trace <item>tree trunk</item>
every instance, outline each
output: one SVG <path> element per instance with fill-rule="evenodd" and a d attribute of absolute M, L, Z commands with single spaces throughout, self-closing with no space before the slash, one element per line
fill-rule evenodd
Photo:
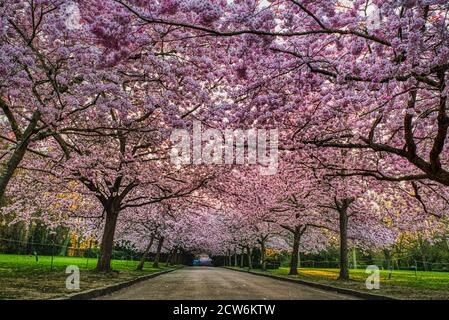
<path fill-rule="evenodd" d="M 69 244 L 70 240 L 70 231 L 69 229 L 66 233 L 65 238 L 63 244 L 59 253 L 60 256 L 66 256 L 67 248 Z"/>
<path fill-rule="evenodd" d="M 158 243 L 157 251 L 156 254 L 155 259 L 153 264 L 153 268 L 159 268 L 159 264 L 160 256 L 161 251 L 164 239 L 164 237 L 160 237 Z"/>
<path fill-rule="evenodd" d="M 243 268 L 244 266 L 244 248 L 242 247 L 240 258 L 240 267 Z"/>
<path fill-rule="evenodd" d="M 146 248 L 142 257 L 142 258 L 139 263 L 136 269 L 138 271 L 142 271 L 144 266 L 144 264 L 147 259 L 152 246 L 154 241 L 154 235 L 152 235 L 150 239 L 149 243 Z"/>
<path fill-rule="evenodd" d="M 386 269 L 388 270 L 390 269 L 391 255 L 389 250 L 388 249 L 384 249 L 383 251 L 385 259 L 387 263 L 386 265 Z"/>
<path fill-rule="evenodd" d="M 296 275 L 298 274 L 298 270 L 299 250 L 301 235 L 301 228 L 302 227 L 299 226 L 295 227 L 295 228 L 293 244 L 293 249 L 291 259 L 289 275 Z"/>
<path fill-rule="evenodd" d="M 348 222 L 347 207 L 343 206 L 345 207 L 340 208 L 339 212 L 340 238 L 340 271 L 338 279 L 341 280 L 349 280 L 348 254 L 348 245 L 347 232 Z"/>
<path fill-rule="evenodd" d="M 261 242 L 260 240 L 261 252 L 261 266 L 263 271 L 266 271 L 266 265 L 265 248 L 265 242 L 263 239 Z"/>
<path fill-rule="evenodd" d="M 235 247 L 234 252 L 234 267 L 237 267 L 238 262 L 237 261 L 238 257 L 237 259 L 237 250 Z"/>
<path fill-rule="evenodd" d="M 179 247 L 177 251 L 176 250 L 175 260 L 173 264 L 181 264 L 182 262 L 182 251 Z"/>
<path fill-rule="evenodd" d="M 251 254 L 251 250 L 249 246 L 246 246 L 247 253 L 247 257 L 248 267 L 250 269 L 252 269 L 252 263 Z"/>
<path fill-rule="evenodd" d="M 96 270 L 99 271 L 104 271 L 106 272 L 111 271 L 111 263 L 113 247 L 114 237 L 119 210 L 111 210 L 106 212 L 106 220 L 101 242 L 100 251 L 100 256 L 98 260 Z"/>
<path fill-rule="evenodd" d="M 173 250 L 171 250 L 168 254 L 165 262 L 165 266 L 168 267 L 171 263 L 172 265 L 173 259 Z"/>
<path fill-rule="evenodd" d="M 172 265 L 177 263 L 178 253 L 178 249 L 179 248 L 175 247 L 172 252 L 170 257 L 170 261 L 169 259 L 171 265 Z"/>
<path fill-rule="evenodd" d="M 423 242 L 422 238 L 419 235 L 418 240 L 419 248 L 421 255 L 421 259 L 422 257 L 424 271 L 429 271 L 429 269 L 427 265 L 427 259 Z"/>
<path fill-rule="evenodd" d="M 181 258 L 181 249 L 176 248 L 175 255 L 172 262 L 174 262 L 171 264 L 180 264 Z"/>
<path fill-rule="evenodd" d="M 40 111 L 35 111 L 32 116 L 30 122 L 18 141 L 14 151 L 12 155 L 6 164 L 1 173 L 0 178 L 0 199 L 2 199 L 6 190 L 6 188 L 9 182 L 23 158 L 30 142 L 31 137 L 41 117 Z"/>

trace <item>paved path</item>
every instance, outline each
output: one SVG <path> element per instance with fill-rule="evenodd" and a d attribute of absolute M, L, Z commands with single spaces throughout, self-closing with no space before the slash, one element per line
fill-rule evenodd
<path fill-rule="evenodd" d="M 268 278 L 246 273 L 221 268 L 203 267 L 187 267 L 165 274 L 152 279 L 146 280 L 106 296 L 101 297 L 100 299 L 132 299 L 169 300 L 211 300 L 254 299 L 274 300 L 278 299 L 303 300 L 311 299 L 328 300 L 355 299 L 353 297 L 347 296 L 337 293 L 321 290 L 298 284 Z"/>

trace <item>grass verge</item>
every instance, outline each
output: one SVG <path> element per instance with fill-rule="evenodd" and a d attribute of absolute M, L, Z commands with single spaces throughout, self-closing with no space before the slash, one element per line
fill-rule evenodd
<path fill-rule="evenodd" d="M 370 290 L 366 288 L 365 282 L 368 276 L 363 269 L 350 269 L 350 281 L 341 281 L 337 280 L 339 269 L 333 269 L 303 268 L 298 269 L 298 275 L 288 275 L 289 268 L 282 267 L 278 269 L 263 271 L 255 269 L 251 272 L 269 274 L 294 279 L 300 279 L 306 281 L 312 282 L 374 294 L 392 297 L 399 299 L 441 299 L 445 300 L 449 299 L 449 272 L 429 272 L 419 271 L 416 273 L 413 271 L 393 270 L 391 274 L 389 270 L 380 270 L 380 289 L 376 289 Z M 240 270 L 242 268 L 234 268 Z"/>
<path fill-rule="evenodd" d="M 65 272 L 67 266 L 72 265 L 78 266 L 80 270 L 80 291 L 97 288 L 121 282 L 125 282 L 137 278 L 141 276 L 174 268 L 173 266 L 167 268 L 163 262 L 160 268 L 152 268 L 152 262 L 147 262 L 143 271 L 134 271 L 139 261 L 112 260 L 112 268 L 116 271 L 109 273 L 99 273 L 94 271 L 96 263 L 96 259 L 90 259 L 74 257 L 54 257 L 52 262 L 52 258 L 48 256 L 40 256 L 37 262 L 34 256 L 19 255 L 0 254 L 0 299 L 49 299 L 66 296 L 77 291 L 66 289 L 65 282 L 68 275 Z"/>

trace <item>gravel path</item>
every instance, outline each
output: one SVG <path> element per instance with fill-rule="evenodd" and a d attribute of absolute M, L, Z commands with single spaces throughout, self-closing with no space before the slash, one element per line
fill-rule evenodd
<path fill-rule="evenodd" d="M 202 267 L 186 267 L 136 284 L 106 296 L 101 297 L 98 299 L 131 299 L 136 300 L 140 299 L 157 300 L 230 300 L 236 299 L 269 300 L 307 300 L 311 299 L 324 300 L 338 300 L 355 299 L 354 297 L 297 284 L 241 272 L 234 271 L 222 268 Z"/>

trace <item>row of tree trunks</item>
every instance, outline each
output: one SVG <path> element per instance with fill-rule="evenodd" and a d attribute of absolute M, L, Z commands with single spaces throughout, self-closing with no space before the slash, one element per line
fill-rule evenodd
<path fill-rule="evenodd" d="M 251 269 L 252 269 L 252 265 L 251 252 L 251 248 L 248 246 L 246 246 L 247 256 L 247 260 L 248 268 Z"/>
<path fill-rule="evenodd" d="M 224 266 L 231 266 L 233 265 L 232 258 L 232 254 L 231 250 L 227 250 L 225 255 L 224 258 Z"/>
<path fill-rule="evenodd" d="M 225 266 L 232 266 L 232 261 L 231 250 L 227 250 L 225 258 Z"/>
<path fill-rule="evenodd" d="M 170 265 L 174 265 L 179 263 L 180 261 L 180 251 L 177 246 L 172 251 L 167 260 L 169 266 Z"/>
<path fill-rule="evenodd" d="M 171 265 L 177 264 L 178 259 L 178 249 L 179 248 L 175 247 L 169 253 L 166 258 L 165 265 L 167 267 Z"/>

